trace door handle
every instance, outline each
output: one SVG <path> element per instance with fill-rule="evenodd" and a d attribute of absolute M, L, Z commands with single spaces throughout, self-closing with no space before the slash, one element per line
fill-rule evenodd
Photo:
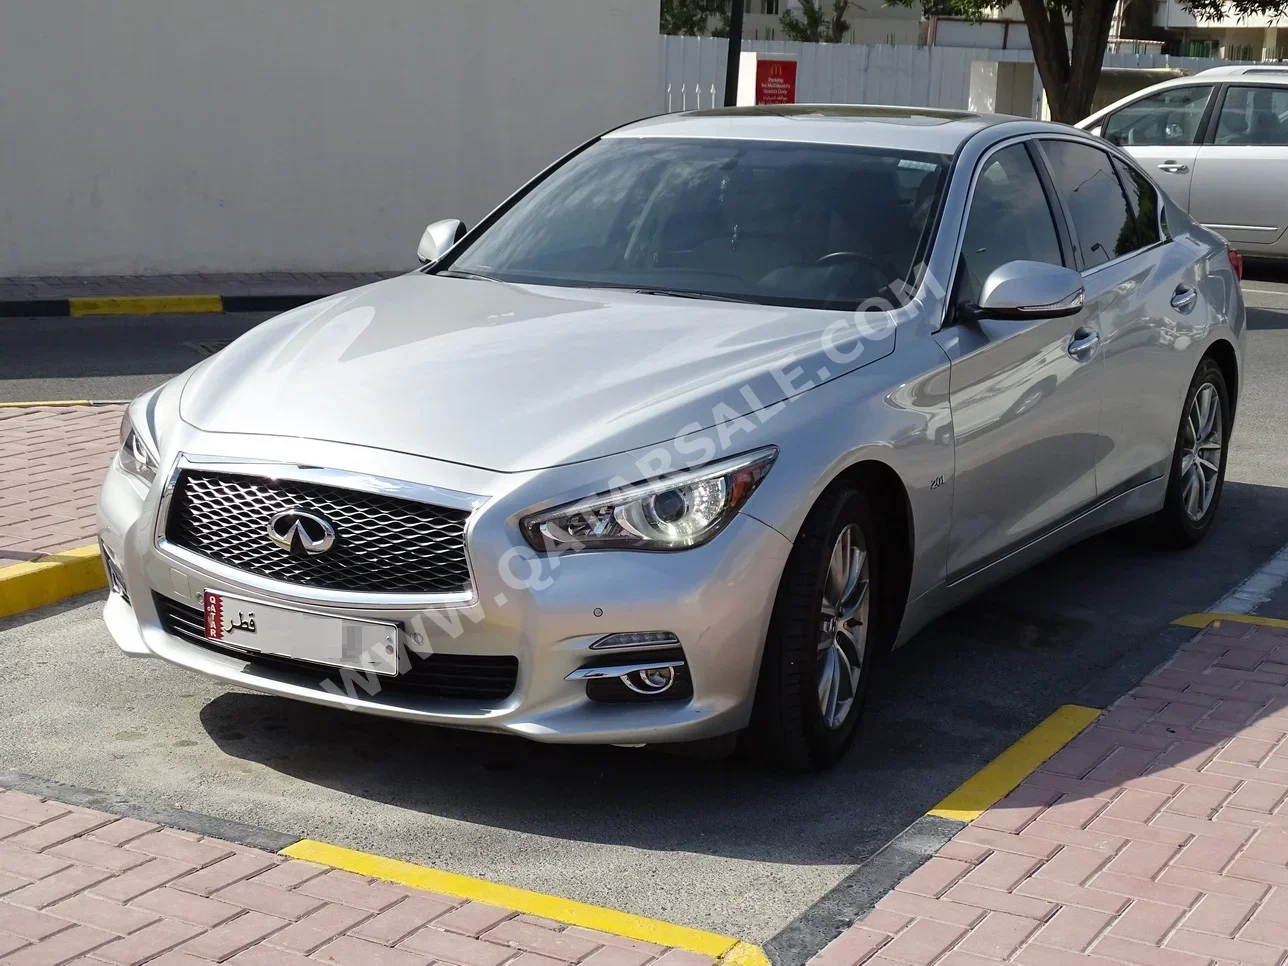
<path fill-rule="evenodd" d="M 1182 313 L 1189 313 L 1197 303 L 1198 299 L 1198 293 L 1196 289 L 1180 285 L 1171 299 L 1171 306 Z"/>
<path fill-rule="evenodd" d="M 1079 328 L 1074 334 L 1068 345 L 1067 350 L 1070 356 L 1081 363 L 1087 361 L 1093 353 L 1100 340 L 1100 335 L 1097 331 L 1085 328 Z"/>
<path fill-rule="evenodd" d="M 1189 166 L 1184 163 L 1173 161 L 1166 161 L 1157 165 L 1160 170 L 1170 173 L 1183 173 L 1189 171 Z"/>

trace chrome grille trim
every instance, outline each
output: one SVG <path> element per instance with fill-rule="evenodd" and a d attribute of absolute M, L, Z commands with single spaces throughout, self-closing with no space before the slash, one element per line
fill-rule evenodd
<path fill-rule="evenodd" d="M 154 527 L 154 544 L 159 552 L 192 569 L 228 583 L 289 601 L 356 606 L 378 609 L 417 609 L 428 606 L 469 604 L 476 600 L 468 551 L 469 514 L 487 501 L 487 497 L 421 484 L 326 468 L 221 457 L 179 455 L 168 477 L 160 499 Z M 300 484 L 352 492 L 355 498 L 378 501 L 382 498 L 426 505 L 444 515 L 459 518 L 459 553 L 452 555 L 463 582 L 454 590 L 422 590 L 374 591 L 347 587 L 317 586 L 282 578 L 281 573 L 270 576 L 237 566 L 176 542 L 167 535 L 177 488 L 186 473 L 245 478 L 271 486 L 278 484 Z"/>

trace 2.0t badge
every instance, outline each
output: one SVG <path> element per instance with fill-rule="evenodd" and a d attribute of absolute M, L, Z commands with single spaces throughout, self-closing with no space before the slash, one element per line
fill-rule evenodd
<path fill-rule="evenodd" d="M 270 521 L 267 529 L 268 537 L 295 556 L 314 556 L 326 553 L 334 546 L 337 536 L 334 526 L 320 515 L 300 509 L 290 509 L 278 513 Z"/>

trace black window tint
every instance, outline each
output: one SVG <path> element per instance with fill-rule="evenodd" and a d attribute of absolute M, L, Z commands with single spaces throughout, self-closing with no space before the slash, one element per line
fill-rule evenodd
<path fill-rule="evenodd" d="M 957 297 L 958 304 L 975 304 L 984 282 L 992 271 L 1011 261 L 1025 259 L 1061 265 L 1063 260 L 1054 220 L 1043 188 L 1026 149 L 1022 144 L 1002 149 L 989 157 L 976 182 L 963 243 Z"/>
<path fill-rule="evenodd" d="M 1232 85 L 1228 88 L 1219 116 L 1215 141 L 1220 145 L 1288 145 L 1288 87 L 1269 88 Z"/>
<path fill-rule="evenodd" d="M 1135 250 L 1133 227 L 1135 217 L 1108 154 L 1093 147 L 1068 141 L 1048 140 L 1042 144 L 1049 161 L 1055 186 L 1070 211 L 1084 268 L 1092 268 Z"/>
<path fill-rule="evenodd" d="M 1134 216 L 1128 223 L 1128 236 L 1121 240 L 1120 249 L 1129 251 L 1147 247 L 1160 241 L 1159 197 L 1157 191 L 1145 176 L 1132 166 L 1114 158 L 1114 164 L 1127 195 Z"/>
<path fill-rule="evenodd" d="M 1149 146 L 1186 145 L 1194 143 L 1202 117 L 1212 92 L 1212 86 L 1194 85 L 1166 89 L 1127 105 L 1105 120 L 1102 135 L 1115 144 L 1134 146 Z"/>

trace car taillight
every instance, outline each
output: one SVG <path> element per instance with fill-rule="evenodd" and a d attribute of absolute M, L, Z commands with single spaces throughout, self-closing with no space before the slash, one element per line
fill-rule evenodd
<path fill-rule="evenodd" d="M 1231 266 L 1237 279 L 1242 280 L 1244 276 L 1244 264 L 1242 255 L 1235 249 L 1229 248 L 1227 252 Z"/>

